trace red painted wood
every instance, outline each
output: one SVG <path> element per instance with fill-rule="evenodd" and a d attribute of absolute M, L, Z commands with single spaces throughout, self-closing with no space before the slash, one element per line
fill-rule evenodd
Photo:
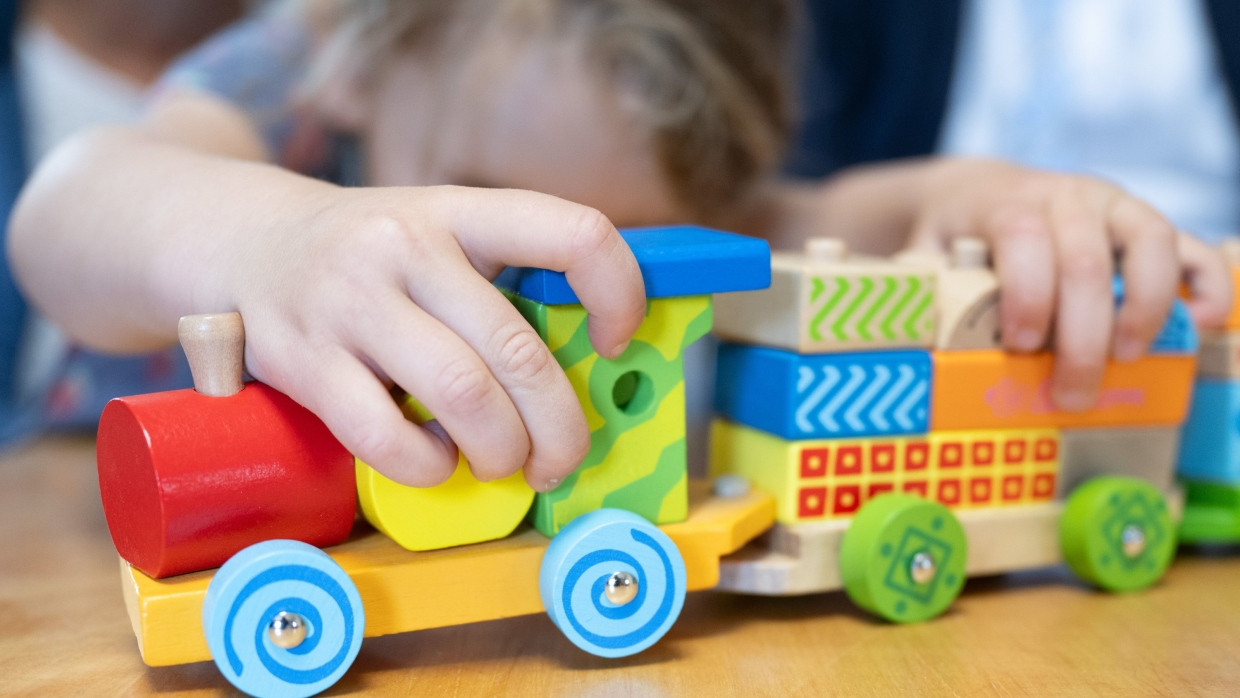
<path fill-rule="evenodd" d="M 239 393 L 226 397 L 210 397 L 186 390 L 114 399 L 104 409 L 98 430 L 97 461 L 105 515 L 116 548 L 124 559 L 154 578 L 217 567 L 242 548 L 265 539 L 289 538 L 324 547 L 346 540 L 355 519 L 356 493 L 353 459 L 317 417 L 277 391 L 259 383 L 249 383 Z"/>

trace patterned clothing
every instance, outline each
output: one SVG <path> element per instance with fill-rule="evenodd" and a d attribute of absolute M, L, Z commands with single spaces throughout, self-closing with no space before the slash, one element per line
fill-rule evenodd
<path fill-rule="evenodd" d="M 105 402 L 116 396 L 188 387 L 192 383 L 186 363 L 178 348 L 147 356 L 119 357 L 100 355 L 72 345 L 55 327 L 32 311 L 19 318 L 3 311 L 4 331 L 17 337 L 11 362 L 2 366 L 4 378 L 14 383 L 0 401 L 0 446 L 8 446 L 49 429 L 93 429 Z M 68 136 L 90 126 L 131 121 L 140 111 L 144 97 L 141 88 L 100 67 L 39 24 L 23 26 L 18 34 L 13 66 L 18 85 L 11 115 L 17 124 L 0 132 L 13 137 L 15 150 L 34 163 Z M 16 164 L 22 159 L 5 157 L 4 165 Z M 20 171 L 14 190 L 26 172 Z"/>
<path fill-rule="evenodd" d="M 297 100 L 297 89 L 305 81 L 314 40 L 309 29 L 293 15 L 277 7 L 224 30 L 178 60 L 153 88 L 154 96 L 173 90 L 202 90 L 222 97 L 243 109 L 257 126 L 274 162 L 292 170 L 344 184 L 361 180 L 345 173 L 358 172 L 353 144 L 322 129 Z M 104 406 L 113 397 L 191 387 L 189 369 L 179 348 L 143 356 L 124 357 L 104 356 L 71 345 L 48 323 L 35 318 L 24 334 L 24 360 L 16 372 L 22 384 L 19 397 L 0 401 L 0 447 L 49 429 L 93 429 Z M 28 134 L 27 150 L 35 159 L 74 130 L 100 123 L 114 123 L 136 117 L 144 97 L 133 98 L 126 88 L 63 44 L 47 45 L 48 36 L 39 35 L 38 47 L 56 53 L 61 64 L 39 76 L 46 54 L 40 53 L 32 63 L 31 89 L 25 90 L 27 120 L 41 126 L 51 121 L 65 100 L 86 100 L 86 104 L 72 104 L 72 113 L 86 112 L 87 123 L 67 123 L 49 133 Z M 86 85 L 46 85 L 66 74 L 79 76 Z"/>
<path fill-rule="evenodd" d="M 156 86 L 157 93 L 169 90 L 197 90 L 220 97 L 242 110 L 256 127 L 274 162 L 290 170 L 343 184 L 359 184 L 361 178 L 354 175 L 355 151 L 350 141 L 325 129 L 302 102 L 299 91 L 307 78 L 315 45 L 315 38 L 307 25 L 288 9 L 276 9 L 240 22 L 210 39 L 177 61 Z"/>

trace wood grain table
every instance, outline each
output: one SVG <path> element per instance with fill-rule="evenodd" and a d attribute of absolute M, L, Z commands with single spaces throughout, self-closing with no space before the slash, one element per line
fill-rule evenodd
<path fill-rule="evenodd" d="M 1240 550 L 1184 551 L 1158 587 L 1135 595 L 1109 596 L 1082 588 L 1062 567 L 971 581 L 948 615 L 920 626 L 892 626 L 870 619 L 838 592 L 801 598 L 748 598 L 713 592 L 691 593 L 679 621 L 659 644 L 641 655 L 621 660 L 602 660 L 579 652 L 541 615 L 366 640 L 352 669 L 328 694 L 577 696 L 680 695 L 809 696 L 834 695 L 1240 695 Z M 115 556 L 104 523 L 94 476 L 92 440 L 56 436 L 0 456 L 0 696 L 217 695 L 232 692 L 210 662 L 152 669 L 141 663 L 122 602 Z"/>

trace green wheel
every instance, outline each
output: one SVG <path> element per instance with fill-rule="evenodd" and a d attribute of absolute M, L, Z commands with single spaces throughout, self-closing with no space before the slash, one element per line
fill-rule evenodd
<path fill-rule="evenodd" d="M 1172 560 L 1176 543 L 1174 526 L 1164 499 L 1155 487 L 1144 481 L 1120 477 L 1098 477 L 1076 489 L 1068 499 L 1060 525 L 1060 538 L 1064 560 L 1082 580 L 1106 590 L 1117 592 L 1138 590 L 1150 586 L 1161 578 Z"/>
<path fill-rule="evenodd" d="M 878 497 L 864 505 L 845 533 L 841 544 L 840 567 L 846 592 L 858 606 L 892 622 L 920 622 L 940 615 L 958 595 L 964 583 L 967 546 L 965 532 L 957 519 L 945 506 L 905 494 L 886 494 Z"/>
<path fill-rule="evenodd" d="M 1179 526 L 1178 537 L 1179 543 L 1196 544 L 1240 543 L 1240 486 L 1233 484 L 1222 484 L 1184 480 L 1182 484 L 1185 491 L 1184 511 Z"/>

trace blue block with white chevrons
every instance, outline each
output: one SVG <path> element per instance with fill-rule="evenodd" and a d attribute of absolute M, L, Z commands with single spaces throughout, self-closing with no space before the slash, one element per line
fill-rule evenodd
<path fill-rule="evenodd" d="M 1152 342 L 1148 351 L 1152 354 L 1196 354 L 1199 348 L 1199 340 L 1195 325 L 1187 308 L 1183 301 L 1176 299 L 1173 303 L 1171 311 L 1159 333 Z"/>
<path fill-rule="evenodd" d="M 1152 342 L 1148 350 L 1150 354 L 1197 354 L 1199 347 L 1199 337 L 1194 323 L 1185 303 L 1179 299 L 1174 299 L 1170 312 L 1159 333 Z M 1121 306 L 1124 299 L 1124 287 L 1122 278 L 1117 276 L 1113 281 L 1113 292 L 1115 296 L 1117 309 Z"/>
<path fill-rule="evenodd" d="M 1219 378 L 1199 378 L 1196 382 L 1188 417 L 1181 436 L 1177 475 L 1185 479 L 1223 484 L 1240 484 L 1240 380 Z"/>
<path fill-rule="evenodd" d="M 807 439 L 926 434 L 932 385 L 932 362 L 928 350 L 906 350 L 805 354 L 767 347 L 722 343 L 719 350 L 716 375 L 715 408 L 721 414 L 737 422 L 790 440 Z"/>

